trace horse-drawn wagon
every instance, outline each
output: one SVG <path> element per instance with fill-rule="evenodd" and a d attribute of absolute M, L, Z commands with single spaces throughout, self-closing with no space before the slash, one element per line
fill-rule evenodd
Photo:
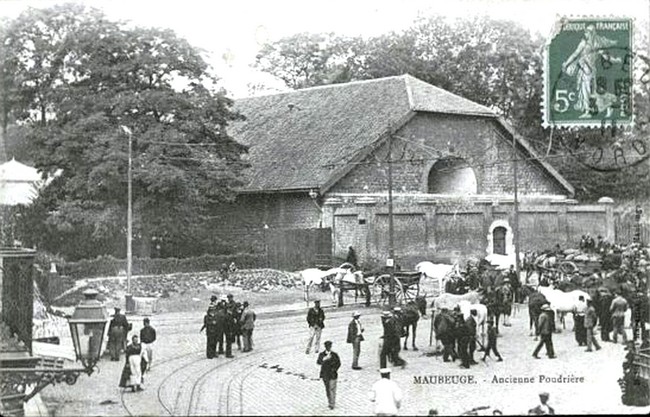
<path fill-rule="evenodd" d="M 378 304 L 383 305 L 389 303 L 390 294 L 391 280 L 394 283 L 395 298 L 398 303 L 405 304 L 416 299 L 419 295 L 421 273 L 416 271 L 394 271 L 392 278 L 390 274 L 381 274 L 374 279 L 371 290 L 373 300 Z"/>

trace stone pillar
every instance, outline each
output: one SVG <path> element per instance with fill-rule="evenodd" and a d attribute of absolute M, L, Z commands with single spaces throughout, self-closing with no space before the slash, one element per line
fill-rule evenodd
<path fill-rule="evenodd" d="M 606 231 L 604 239 L 612 243 L 616 241 L 615 230 L 614 205 L 614 199 L 607 197 L 602 197 L 598 200 L 598 204 L 603 206 L 605 208 L 606 226 Z"/>

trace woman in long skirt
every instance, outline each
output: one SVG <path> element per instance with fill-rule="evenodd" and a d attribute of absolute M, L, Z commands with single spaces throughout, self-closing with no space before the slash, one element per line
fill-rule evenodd
<path fill-rule="evenodd" d="M 142 347 L 139 341 L 139 337 L 135 334 L 132 338 L 132 343 L 127 346 L 126 351 L 126 360 L 119 383 L 119 386 L 125 388 L 131 387 L 132 391 L 142 391 L 142 373 L 141 369 L 142 361 Z"/>

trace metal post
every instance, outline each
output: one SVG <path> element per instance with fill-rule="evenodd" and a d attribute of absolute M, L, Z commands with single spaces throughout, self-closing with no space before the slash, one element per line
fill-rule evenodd
<path fill-rule="evenodd" d="M 519 211 L 518 192 L 517 163 L 518 157 L 517 159 L 516 138 L 513 133 L 513 154 L 514 152 L 513 160 L 514 204 L 514 239 L 515 261 L 515 270 L 517 279 L 520 280 L 520 273 L 519 250 Z"/>
<path fill-rule="evenodd" d="M 392 308 L 396 303 L 395 291 L 394 274 L 395 267 L 394 248 L 394 236 L 393 213 L 393 199 L 392 190 L 393 186 L 392 169 L 392 135 L 389 131 L 388 144 L 388 159 L 387 157 L 388 165 L 388 216 L 389 238 L 389 262 L 392 263 L 388 265 L 390 273 L 389 292 L 390 290 L 389 299 L 389 304 Z"/>
<path fill-rule="evenodd" d="M 127 127 L 121 124 L 120 128 L 128 137 L 128 160 L 127 183 L 127 262 L 127 290 L 125 296 L 125 311 L 130 313 L 133 309 L 133 302 L 131 290 L 132 262 L 132 131 Z"/>

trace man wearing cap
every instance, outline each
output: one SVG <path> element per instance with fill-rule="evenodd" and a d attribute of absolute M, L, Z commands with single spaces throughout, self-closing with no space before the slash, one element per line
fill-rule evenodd
<path fill-rule="evenodd" d="M 309 309 L 307 316 L 307 322 L 309 326 L 310 330 L 310 334 L 307 345 L 306 350 L 306 354 L 309 354 L 313 343 L 313 345 L 317 354 L 319 352 L 320 340 L 321 334 L 324 327 L 324 323 L 325 317 L 324 312 L 320 306 L 320 300 L 314 300 L 314 306 Z"/>
<path fill-rule="evenodd" d="M 554 409 L 547 404 L 549 397 L 549 392 L 541 392 L 539 395 L 540 400 L 540 404 L 533 408 L 528 411 L 528 415 L 554 415 Z"/>
<path fill-rule="evenodd" d="M 551 359 L 555 358 L 552 340 L 552 336 L 554 329 L 554 322 L 550 305 L 547 303 L 541 306 L 541 313 L 538 319 L 538 329 L 540 340 L 532 355 L 534 358 L 539 359 L 537 355 L 544 344 L 545 346 L 547 355 Z"/>
<path fill-rule="evenodd" d="M 219 331 L 219 320 L 217 316 L 217 313 L 219 309 L 217 306 L 211 306 L 204 317 L 204 321 L 203 325 L 200 330 L 200 334 L 206 328 L 206 355 L 207 359 L 210 359 L 218 357 L 216 350 L 218 341 Z"/>
<path fill-rule="evenodd" d="M 118 306 L 114 308 L 114 316 L 109 325 L 109 346 L 111 358 L 111 361 L 119 361 L 120 351 L 125 348 L 126 338 L 130 326 L 125 315 L 121 314 L 121 310 Z"/>
<path fill-rule="evenodd" d="M 217 355 L 226 353 L 225 354 L 227 358 L 232 358 L 231 348 L 231 344 L 228 340 L 226 332 L 226 328 L 228 319 L 228 315 L 226 309 L 226 297 L 222 296 L 220 300 L 215 309 L 216 329 L 216 339 L 218 350 Z M 225 353 L 224 351 L 224 337 L 225 341 Z"/>
<path fill-rule="evenodd" d="M 249 304 L 248 301 L 244 301 L 243 305 L 243 310 L 241 316 L 241 326 L 243 337 L 243 352 L 251 352 L 253 343 L 252 336 L 254 328 L 254 323 L 256 319 L 255 312 L 249 308 Z"/>
<path fill-rule="evenodd" d="M 149 318 L 143 318 L 143 327 L 140 331 L 140 341 L 142 346 L 142 350 L 144 351 L 146 356 L 147 370 L 150 370 L 152 363 L 153 355 L 152 346 L 156 339 L 156 333 L 155 329 L 151 326 Z"/>
<path fill-rule="evenodd" d="M 490 318 L 488 321 L 488 331 L 487 329 L 488 337 L 488 343 L 484 351 L 484 355 L 482 359 L 484 362 L 489 354 L 490 356 L 490 352 L 494 352 L 499 362 L 503 361 L 503 360 L 497 348 L 497 335 L 496 330 L 494 326 L 494 319 Z"/>
<path fill-rule="evenodd" d="M 216 306 L 218 302 L 218 297 L 216 295 L 212 295 L 210 298 L 210 303 L 208 308 L 212 307 L 216 307 Z"/>
<path fill-rule="evenodd" d="M 390 368 L 380 368 L 381 379 L 374 383 L 369 394 L 369 400 L 375 403 L 374 412 L 376 416 L 396 416 L 400 407 L 403 396 L 402 392 L 396 383 L 390 379 Z"/>
<path fill-rule="evenodd" d="M 331 340 L 324 342 L 325 350 L 318 355 L 317 364 L 321 365 L 320 376 L 324 383 L 326 391 L 326 395 L 328 400 L 328 405 L 330 409 L 334 409 L 336 400 L 336 391 L 338 374 L 338 370 L 341 364 L 340 359 L 337 353 L 331 350 L 332 344 Z"/>
<path fill-rule="evenodd" d="M 353 352 L 352 369 L 357 370 L 362 369 L 358 364 L 360 353 L 360 349 L 361 343 L 364 339 L 362 334 L 364 330 L 359 319 L 360 313 L 356 311 L 352 314 L 353 318 L 348 326 L 347 343 L 352 343 Z"/>

